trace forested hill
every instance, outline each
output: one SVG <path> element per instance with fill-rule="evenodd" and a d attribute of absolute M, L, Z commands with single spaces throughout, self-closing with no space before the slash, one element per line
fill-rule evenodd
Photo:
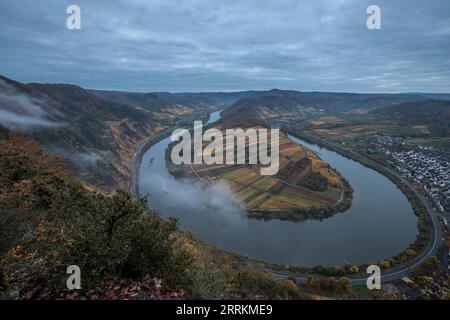
<path fill-rule="evenodd" d="M 310 92 L 306 92 L 279 90 L 270 90 L 272 91 L 261 92 L 251 96 L 240 99 L 222 114 L 224 118 L 229 118 L 237 116 L 257 117 L 263 120 L 280 117 L 286 117 L 311 116 L 319 114 L 337 114 L 358 109 L 362 109 L 369 110 L 389 106 L 408 101 L 423 101 L 427 99 L 423 97 L 411 95 L 393 94 L 366 94 L 344 93 Z"/>
<path fill-rule="evenodd" d="M 12 132 L 0 125 L 0 299 L 131 299 L 224 299 L 298 299 L 304 297 L 291 280 L 276 280 L 272 275 L 235 265 L 234 255 L 196 241 L 194 236 L 179 231 L 175 220 L 165 220 L 148 207 L 146 199 L 140 198 L 133 200 L 127 191 L 118 191 L 105 195 L 88 190 L 66 171 L 62 159 L 48 153 L 35 141 L 21 134 Z M 67 290 L 67 267 L 71 265 L 78 265 L 82 271 L 82 290 Z"/>
<path fill-rule="evenodd" d="M 443 136 L 450 136 L 450 100 L 437 100 L 431 99 L 426 101 L 414 102 L 408 102 L 374 110 L 373 109 L 372 114 L 388 119 L 411 125 L 417 124 L 426 125 L 430 127 L 435 134 Z"/>
<path fill-rule="evenodd" d="M 141 103 L 127 103 L 130 101 L 116 101 L 109 96 L 100 94 L 75 85 L 65 84 L 47 84 L 35 83 L 25 84 L 0 76 L 0 123 L 15 131 L 25 132 L 37 140 L 48 150 L 56 153 L 69 160 L 70 169 L 88 183 L 104 190 L 129 187 L 129 166 L 130 160 L 139 143 L 150 136 L 170 126 L 180 117 L 200 112 L 206 113 L 217 108 L 219 103 L 203 98 L 194 98 L 168 94 L 144 94 Z"/>

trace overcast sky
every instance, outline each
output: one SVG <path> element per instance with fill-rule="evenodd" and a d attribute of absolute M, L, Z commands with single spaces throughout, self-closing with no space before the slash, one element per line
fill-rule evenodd
<path fill-rule="evenodd" d="M 0 0 L 0 74 L 24 82 L 56 82 L 73 83 L 88 88 L 140 91 L 225 91 L 255 89 L 261 90 L 274 88 L 307 91 L 385 92 L 450 92 L 450 0 L 273 0 L 269 1 L 223 0 L 70 0 Z M 66 25 L 66 7 L 76 3 L 81 9 L 82 30 L 67 30 Z M 367 8 L 371 3 L 381 7 L 382 30 L 368 30 L 366 26 Z"/>

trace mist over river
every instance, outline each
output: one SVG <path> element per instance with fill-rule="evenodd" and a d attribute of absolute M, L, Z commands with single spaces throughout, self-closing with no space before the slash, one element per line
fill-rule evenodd
<path fill-rule="evenodd" d="M 207 188 L 195 186 L 189 181 L 178 180 L 169 174 L 165 165 L 165 151 L 170 141 L 170 136 L 151 147 L 146 153 L 141 164 L 140 173 L 140 193 L 148 196 L 150 206 L 158 211 L 163 217 L 178 217 L 182 230 L 192 230 L 199 239 L 233 252 L 253 258 L 277 263 L 308 266 L 323 265 L 341 265 L 346 262 L 356 264 L 384 259 L 402 251 L 414 240 L 418 232 L 417 219 L 405 195 L 388 179 L 377 172 L 334 152 L 291 136 L 292 140 L 318 153 L 321 158 L 339 171 L 350 183 L 354 190 L 351 209 L 322 221 L 293 222 L 274 220 L 266 221 L 247 218 L 243 208 L 234 204 L 233 193 L 225 187 L 216 186 Z M 220 111 L 211 114 L 210 122 L 217 121 Z"/>

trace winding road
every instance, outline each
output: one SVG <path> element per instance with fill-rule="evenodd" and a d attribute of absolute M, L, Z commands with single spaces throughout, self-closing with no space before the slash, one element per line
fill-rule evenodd
<path fill-rule="evenodd" d="M 376 164 L 399 179 L 415 194 L 425 207 L 432 224 L 433 230 L 432 235 L 433 241 L 429 243 L 426 249 L 422 251 L 420 255 L 411 260 L 405 264 L 396 266 L 390 269 L 381 272 L 381 282 L 384 283 L 400 279 L 408 275 L 411 270 L 421 264 L 429 257 L 435 255 L 443 240 L 443 234 L 442 227 L 433 209 L 420 193 L 406 180 L 398 174 L 390 169 Z M 141 161 L 146 151 L 154 144 L 169 135 L 174 128 L 171 128 L 147 139 L 138 147 L 131 160 L 131 193 L 134 198 L 139 194 L 139 178 Z M 366 283 L 368 276 L 360 274 L 350 278 L 352 285 L 361 285 Z M 270 270 L 277 278 L 285 278 L 292 275 L 290 272 L 285 272 Z M 297 280 L 305 280 L 310 274 L 299 274 L 295 276 Z M 353 154 L 357 157 L 361 157 L 368 161 L 373 162 L 373 161 L 355 152 L 346 149 L 346 151 Z"/>
<path fill-rule="evenodd" d="M 375 164 L 382 168 L 403 182 L 418 198 L 426 209 L 428 215 L 432 224 L 433 229 L 432 242 L 429 243 L 426 249 L 422 251 L 420 255 L 409 261 L 405 264 L 396 266 L 390 269 L 381 272 L 381 282 L 384 283 L 394 281 L 402 278 L 408 275 L 410 271 L 420 265 L 431 256 L 435 255 L 443 241 L 443 230 L 439 220 L 432 207 L 426 199 L 413 187 L 411 183 L 392 170 L 377 163 Z M 368 276 L 357 275 L 357 276 L 349 278 L 353 285 L 361 285 L 366 283 Z M 353 154 L 356 158 L 360 157 L 371 163 L 375 163 L 372 160 L 351 150 L 345 149 L 349 153 Z M 287 272 L 271 271 L 276 277 L 287 277 L 290 273 Z M 297 275 L 294 277 L 298 280 L 305 280 L 309 275 Z M 334 151 L 339 153 L 339 147 Z M 333 143 L 329 141 L 324 141 L 326 142 L 333 145 Z M 356 159 L 351 159 L 356 161 Z"/>

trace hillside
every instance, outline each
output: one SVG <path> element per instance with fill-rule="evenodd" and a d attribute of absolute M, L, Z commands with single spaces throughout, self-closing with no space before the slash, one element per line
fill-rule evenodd
<path fill-rule="evenodd" d="M 210 92 L 200 93 L 174 93 L 160 92 L 146 93 L 96 90 L 88 90 L 93 94 L 108 101 L 132 107 L 150 112 L 154 119 L 158 121 L 168 123 L 180 117 L 196 114 L 201 114 L 213 109 L 221 108 L 225 108 L 234 103 L 241 98 L 250 96 L 257 93 L 253 91 L 235 92 L 222 92 L 214 93 Z"/>
<path fill-rule="evenodd" d="M 261 175 L 260 164 L 210 164 L 174 165 L 170 160 L 170 147 L 166 154 L 166 164 L 173 176 L 188 178 L 207 186 L 214 184 L 225 185 L 232 190 L 235 196 L 235 200 L 245 206 L 249 217 L 262 218 L 266 219 L 271 218 L 289 220 L 323 219 L 345 210 L 350 206 L 352 190 L 348 183 L 340 174 L 319 158 L 317 154 L 293 142 L 284 133 L 280 131 L 279 152 L 279 171 L 274 175 L 265 176 Z M 223 132 L 229 128 L 239 127 L 239 123 L 233 122 L 218 122 L 213 126 Z M 248 128 L 259 130 L 264 127 L 255 123 L 251 125 L 250 119 L 244 118 Z M 224 147 L 215 149 L 215 154 L 223 154 L 226 149 L 224 141 Z M 248 139 L 246 145 L 247 150 L 249 146 Z M 204 149 L 208 143 L 204 142 Z M 248 150 L 246 158 L 248 163 Z"/>
<path fill-rule="evenodd" d="M 0 76 L 0 123 L 16 130 L 25 132 L 44 145 L 47 150 L 54 152 L 69 160 L 71 171 L 82 177 L 88 183 L 104 190 L 129 187 L 129 166 L 130 160 L 140 141 L 170 126 L 170 122 L 164 124 L 163 119 L 176 119 L 182 115 L 191 114 L 203 109 L 209 110 L 215 108 L 215 103 L 203 98 L 195 99 L 181 97 L 169 94 L 143 94 L 143 99 L 147 102 L 146 108 L 138 107 L 137 103 L 121 103 L 94 93 L 78 86 L 66 84 L 23 84 Z"/>
<path fill-rule="evenodd" d="M 107 195 L 95 193 L 86 189 L 67 173 L 60 158 L 45 152 L 37 142 L 20 134 L 13 133 L 0 125 L 0 299 L 191 299 L 249 298 L 276 299 L 300 299 L 304 297 L 291 280 L 276 280 L 271 274 L 241 267 L 238 257 L 196 241 L 194 237 L 179 231 L 175 220 L 165 220 L 149 208 L 144 197 L 133 201 L 127 192 L 120 191 Z M 82 289 L 68 291 L 66 287 L 67 267 L 76 264 L 82 271 Z"/>
<path fill-rule="evenodd" d="M 211 92 L 189 93 L 178 93 L 174 95 L 201 97 L 210 99 L 223 106 L 226 107 L 230 106 L 239 100 L 243 98 L 249 97 L 260 93 L 260 91 L 240 91 L 236 92 Z"/>
<path fill-rule="evenodd" d="M 263 120 L 282 117 L 292 117 L 303 118 L 325 114 L 334 114 L 346 112 L 351 110 L 362 109 L 368 110 L 396 104 L 408 101 L 421 101 L 427 99 L 419 96 L 381 94 L 328 93 L 326 92 L 307 92 L 276 90 L 263 92 L 244 98 L 238 101 L 231 107 L 222 113 L 225 119 L 234 117 L 240 115 L 244 115 L 250 117 L 257 117 Z"/>
<path fill-rule="evenodd" d="M 395 121 L 401 123 L 413 125 L 425 125 L 429 127 L 434 134 L 441 136 L 450 136 L 450 100 L 434 100 L 429 100 L 418 102 L 408 102 L 391 106 L 378 109 L 372 111 L 372 114 L 379 116 L 384 119 Z"/>
<path fill-rule="evenodd" d="M 140 93 L 113 91 L 108 91 L 90 90 L 90 92 L 96 96 L 112 103 L 117 103 L 134 108 L 138 110 L 142 110 L 150 113 L 156 121 L 173 120 L 180 116 L 201 112 L 216 107 L 218 103 L 208 98 L 191 95 L 177 95 L 165 92 L 147 93 Z"/>

